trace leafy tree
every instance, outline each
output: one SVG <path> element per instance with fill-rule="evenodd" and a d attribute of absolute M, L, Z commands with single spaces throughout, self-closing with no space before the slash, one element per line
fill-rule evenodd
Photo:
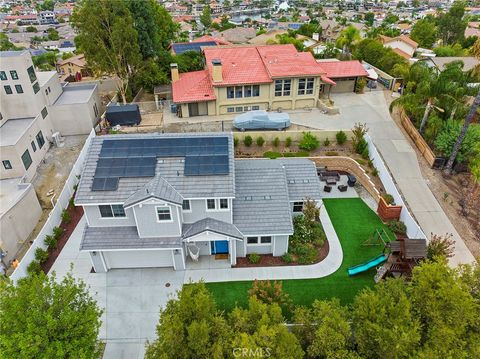
<path fill-rule="evenodd" d="M 365 24 L 369 26 L 373 26 L 374 21 L 375 17 L 374 13 L 372 12 L 367 12 L 364 16 Z"/>
<path fill-rule="evenodd" d="M 167 75 L 158 64 L 152 58 L 145 60 L 135 75 L 134 81 L 136 88 L 142 87 L 149 92 L 153 92 L 155 86 L 162 84 L 168 84 L 169 80 Z"/>
<path fill-rule="evenodd" d="M 266 304 L 262 302 L 255 297 L 250 297 L 248 308 L 244 309 L 236 307 L 231 313 L 229 321 L 232 329 L 235 334 L 232 341 L 232 348 L 245 348 L 249 354 L 261 351 L 268 351 L 268 356 L 281 359 L 299 358 L 303 357 L 303 351 L 296 336 L 289 332 L 288 328 L 284 325 L 284 320 L 281 309 L 276 303 L 270 304 Z"/>
<path fill-rule="evenodd" d="M 264 303 L 269 304 L 274 303 L 278 304 L 281 308 L 284 314 L 286 315 L 291 312 L 292 306 L 292 302 L 287 293 L 282 290 L 282 281 L 254 280 L 252 287 L 248 292 L 248 296 L 254 296 L 258 299 Z"/>
<path fill-rule="evenodd" d="M 25 29 L 25 31 L 31 33 L 31 32 L 35 33 L 38 32 L 37 28 L 33 26 L 27 26 Z"/>
<path fill-rule="evenodd" d="M 47 31 L 47 34 L 48 40 L 53 41 L 59 40 L 60 38 L 59 34 L 57 30 L 53 28 L 49 28 Z"/>
<path fill-rule="evenodd" d="M 57 53 L 52 51 L 49 51 L 45 53 L 37 56 L 33 56 L 32 59 L 33 64 L 39 69 L 45 71 L 49 71 L 55 69 L 55 67 L 57 59 Z"/>
<path fill-rule="evenodd" d="M 351 52 L 356 43 L 360 40 L 360 33 L 358 29 L 351 25 L 348 26 L 348 27 L 342 30 L 336 42 L 337 46 L 338 47 L 343 49 L 344 53 L 349 55 Z"/>
<path fill-rule="evenodd" d="M 295 38 L 295 34 L 290 33 L 286 32 L 288 33 L 278 34 L 275 36 L 276 40 L 269 39 L 266 44 L 293 44 L 298 51 L 304 51 L 305 47 L 303 41 Z"/>
<path fill-rule="evenodd" d="M 127 101 L 127 90 L 131 79 L 141 59 L 141 55 L 138 40 L 138 35 L 135 29 L 132 17 L 124 0 L 84 0 L 81 5 L 76 7 L 71 19 L 72 26 L 79 32 L 75 43 L 84 54 L 91 69 L 97 73 L 113 74 L 118 78 L 117 88 L 125 104 Z"/>
<path fill-rule="evenodd" d="M 433 260 L 437 260 L 439 257 L 444 259 L 453 257 L 454 246 L 455 242 L 452 238 L 454 236 L 451 234 L 446 234 L 442 236 L 440 235 L 436 235 L 432 233 L 431 238 L 428 244 L 427 251 L 427 255 L 428 259 Z"/>
<path fill-rule="evenodd" d="M 3 358 L 98 358 L 97 347 L 97 339 L 101 323 L 100 318 L 102 312 L 90 294 L 84 282 L 75 279 L 69 274 L 60 281 L 54 276 L 47 276 L 41 273 L 20 280 L 16 285 L 11 282 L 0 281 L 0 351 Z"/>
<path fill-rule="evenodd" d="M 415 41 L 422 47 L 427 48 L 431 48 L 436 41 L 436 37 L 437 29 L 435 24 L 432 20 L 425 18 L 426 19 L 421 19 L 416 22 L 412 28 L 410 35 L 411 38 Z"/>
<path fill-rule="evenodd" d="M 441 15 L 438 19 L 438 33 L 444 44 L 447 45 L 453 44 L 461 41 L 464 37 L 464 33 L 468 22 L 464 20 L 465 8 L 465 3 L 462 1 L 455 1 L 447 13 Z"/>
<path fill-rule="evenodd" d="M 202 70 L 204 67 L 204 58 L 200 52 L 192 51 L 186 51 L 179 55 L 173 56 L 172 61 L 173 62 L 177 63 L 180 72 L 186 72 Z"/>
<path fill-rule="evenodd" d="M 390 13 L 388 13 L 384 19 L 383 22 L 385 24 L 394 24 L 398 22 L 399 21 L 399 17 L 397 15 Z"/>
<path fill-rule="evenodd" d="M 74 56 L 75 56 L 75 54 L 71 52 L 66 52 L 62 54 L 62 60 L 65 60 Z"/>
<path fill-rule="evenodd" d="M 203 283 L 192 283 L 184 286 L 178 293 L 178 299 L 170 299 L 160 313 L 159 323 L 156 330 L 158 338 L 153 342 L 148 344 L 145 355 L 146 359 L 165 358 L 223 358 L 229 355 L 232 351 L 230 344 L 232 333 L 230 328 L 225 319 L 216 308 L 215 302 Z"/>
<path fill-rule="evenodd" d="M 211 10 L 209 6 L 204 6 L 204 7 L 200 16 L 200 21 L 205 28 L 206 29 L 210 28 L 210 27 L 212 23 Z"/>
<path fill-rule="evenodd" d="M 439 57 L 447 57 L 464 56 L 466 55 L 466 51 L 464 50 L 460 44 L 455 44 L 453 45 L 439 46 L 433 49 L 434 53 Z"/>
<path fill-rule="evenodd" d="M 317 33 L 321 36 L 322 30 L 321 25 L 320 27 L 318 23 L 315 23 L 309 22 L 311 23 L 306 23 L 301 25 L 297 31 L 297 34 L 303 35 L 309 37 L 313 37 L 313 33 Z"/>
<path fill-rule="evenodd" d="M 38 7 L 40 11 L 53 11 L 54 9 L 55 1 L 53 0 L 46 0 L 39 4 L 38 3 Z"/>
<path fill-rule="evenodd" d="M 19 50 L 19 48 L 15 46 L 11 41 L 10 43 L 8 36 L 4 33 L 0 33 L 0 51 L 6 51 L 15 50 Z"/>
<path fill-rule="evenodd" d="M 384 47 L 382 43 L 378 40 L 372 39 L 367 38 L 360 41 L 356 46 L 354 53 L 355 58 L 365 61 L 377 67 L 386 72 L 390 72 L 396 64 L 404 64 L 407 62 L 404 58 L 397 54 L 389 47 Z"/>
<path fill-rule="evenodd" d="M 374 289 L 366 289 L 356 296 L 353 306 L 353 323 L 355 339 L 358 346 L 358 351 L 362 356 L 370 358 L 391 358 L 412 357 L 421 340 L 421 324 L 417 319 L 402 279 L 394 279 L 378 283 Z"/>
<path fill-rule="evenodd" d="M 479 154 L 477 146 L 480 140 L 480 125 L 469 125 L 465 127 L 466 120 L 463 125 L 461 122 L 452 120 L 447 120 L 443 126 L 434 143 L 437 150 L 445 156 L 452 158 L 454 153 L 455 156 L 452 162 L 456 160 L 461 163 L 467 163 L 472 159 L 476 158 Z M 452 165 L 453 168 L 453 162 L 450 166 L 447 162 L 445 170 L 449 172 Z M 459 145 L 457 150 L 458 139 L 461 138 L 460 147 Z"/>

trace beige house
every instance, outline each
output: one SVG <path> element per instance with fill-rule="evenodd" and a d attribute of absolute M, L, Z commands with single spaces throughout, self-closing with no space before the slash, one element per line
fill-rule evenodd
<path fill-rule="evenodd" d="M 59 61 L 57 64 L 57 72 L 61 74 L 61 77 L 63 81 L 70 78 L 75 79 L 80 73 L 81 77 L 90 75 L 88 70 L 87 70 L 85 57 L 82 53 L 78 55 L 74 56 L 64 60 Z"/>
<path fill-rule="evenodd" d="M 412 39 L 405 35 L 401 35 L 393 38 L 386 36 L 381 35 L 381 39 L 385 47 L 389 47 L 393 49 L 397 54 L 407 59 L 407 60 L 411 58 L 414 54 L 417 48 L 418 48 L 418 44 Z"/>

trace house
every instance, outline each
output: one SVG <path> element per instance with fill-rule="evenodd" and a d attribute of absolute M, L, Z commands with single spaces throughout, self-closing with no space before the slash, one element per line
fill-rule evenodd
<path fill-rule="evenodd" d="M 86 64 L 86 60 L 84 54 L 79 54 L 66 59 L 58 61 L 56 65 L 57 72 L 62 75 L 61 77 L 63 81 L 69 81 L 69 78 L 71 78 L 70 80 L 76 81 L 76 79 L 80 77 L 89 76 L 90 74 L 87 68 Z"/>
<path fill-rule="evenodd" d="M 244 44 L 248 42 L 248 41 L 256 36 L 256 30 L 253 28 L 236 27 L 234 28 L 228 29 L 221 32 L 214 32 L 214 37 L 219 38 L 225 41 L 235 44 Z"/>
<path fill-rule="evenodd" d="M 206 68 L 203 70 L 179 74 L 176 63 L 171 65 L 173 102 L 177 105 L 179 117 L 189 117 L 203 115 L 218 115 L 262 109 L 267 110 L 306 108 L 316 107 L 320 93 L 325 92 L 325 84 L 335 84 L 309 52 L 298 52 L 292 44 L 285 45 L 210 47 L 204 48 Z"/>
<path fill-rule="evenodd" d="M 329 59 L 325 60 L 317 60 L 326 72 L 328 78 L 335 82 L 335 87 L 328 83 L 326 86 L 327 88 L 325 92 L 330 93 L 341 93 L 354 92 L 359 79 L 368 77 L 368 73 L 358 60 L 342 61 Z"/>
<path fill-rule="evenodd" d="M 96 273 L 116 268 L 170 267 L 180 271 L 188 268 L 196 254 L 200 256 L 213 256 L 228 266 L 235 265 L 238 258 L 252 253 L 280 255 L 287 253 L 289 237 L 293 232 L 292 216 L 301 211 L 306 197 L 319 201 L 321 194 L 315 164 L 308 159 L 252 159 L 234 160 L 233 135 L 224 133 L 193 133 L 189 134 L 155 134 L 111 135 L 95 137 L 91 142 L 75 197 L 75 204 L 83 206 L 87 223 L 80 246 L 80 251 L 89 253 Z"/>
<path fill-rule="evenodd" d="M 466 72 L 470 71 L 476 68 L 480 63 L 480 61 L 472 56 L 469 57 L 430 57 L 420 60 L 425 61 L 428 66 L 435 68 L 439 72 L 443 71 L 446 65 L 455 61 L 462 61 L 464 65 L 463 70 Z"/>
<path fill-rule="evenodd" d="M 393 38 L 387 36 L 381 35 L 381 40 L 385 47 L 389 47 L 393 49 L 397 54 L 407 59 L 412 58 L 415 52 L 418 47 L 417 43 L 409 37 L 405 35 L 401 35 Z"/>
<path fill-rule="evenodd" d="M 41 11 L 38 15 L 39 20 L 40 24 L 54 24 L 57 22 L 55 13 L 52 11 Z"/>

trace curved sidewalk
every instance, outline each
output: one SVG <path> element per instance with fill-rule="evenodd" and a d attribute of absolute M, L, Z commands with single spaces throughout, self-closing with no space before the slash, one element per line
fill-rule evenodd
<path fill-rule="evenodd" d="M 202 280 L 206 282 L 250 281 L 257 279 L 262 280 L 308 279 L 325 277 L 335 272 L 340 268 L 343 258 L 343 253 L 340 242 L 326 210 L 323 204 L 320 209 L 320 219 L 329 243 L 329 252 L 326 258 L 318 263 L 310 265 L 263 267 L 239 268 L 229 268 L 196 270 L 186 269 L 184 283 Z"/>

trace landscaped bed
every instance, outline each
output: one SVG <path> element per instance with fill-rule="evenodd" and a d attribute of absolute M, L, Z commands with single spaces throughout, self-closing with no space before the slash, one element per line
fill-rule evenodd
<path fill-rule="evenodd" d="M 341 267 L 333 274 L 324 278 L 312 279 L 283 280 L 283 290 L 287 292 L 296 305 L 311 305 L 315 299 L 323 299 L 335 297 L 339 298 L 342 304 L 349 304 L 357 292 L 366 287 L 371 287 L 374 283 L 375 268 L 353 277 L 348 277 L 347 268 L 367 261 L 382 252 L 383 248 L 379 246 L 362 246 L 363 242 L 371 236 L 377 228 L 384 228 L 387 233 L 393 237 L 389 229 L 382 223 L 377 215 L 359 198 L 350 199 L 323 199 L 325 206 L 342 246 L 344 258 Z M 237 282 L 206 283 L 208 288 L 214 296 L 219 307 L 224 310 L 229 311 L 234 308 L 236 304 L 243 306 L 247 304 L 247 291 L 253 286 L 251 281 Z"/>

